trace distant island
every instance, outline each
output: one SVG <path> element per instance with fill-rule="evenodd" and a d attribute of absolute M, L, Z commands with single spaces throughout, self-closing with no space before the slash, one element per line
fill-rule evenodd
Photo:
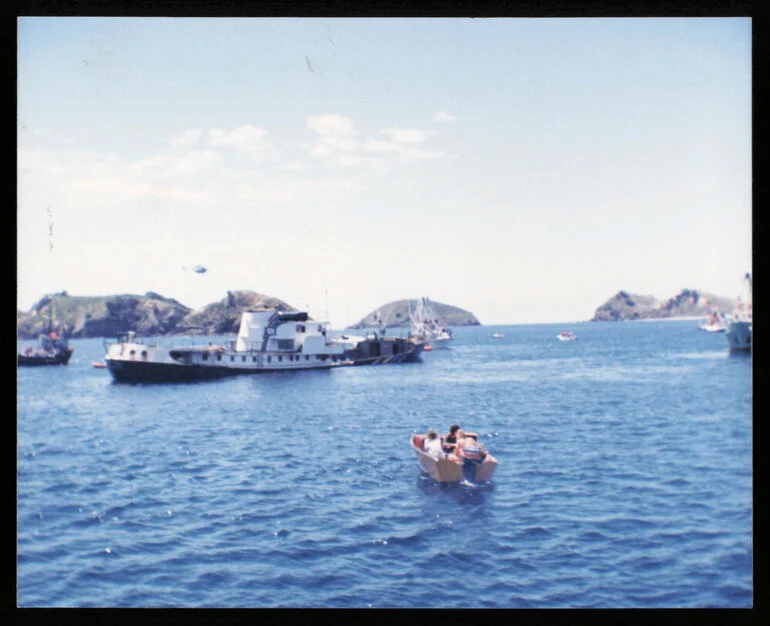
<path fill-rule="evenodd" d="M 27 312 L 17 311 L 17 333 L 19 339 L 33 339 L 48 329 L 50 309 L 54 327 L 61 330 L 71 338 L 113 337 L 119 332 L 134 331 L 140 336 L 177 335 L 204 335 L 237 333 L 242 311 L 262 308 L 268 308 L 291 312 L 298 310 L 282 300 L 252 291 L 227 291 L 227 296 L 196 311 L 174 300 L 153 292 L 148 292 L 144 295 L 125 294 L 105 296 L 71 296 L 65 292 L 44 296 Z"/>
<path fill-rule="evenodd" d="M 394 328 L 403 327 L 409 327 L 411 323 L 410 313 L 416 310 L 418 303 L 416 299 L 394 301 L 383 305 L 371 312 L 355 324 L 347 327 L 349 329 L 373 328 L 378 326 L 378 316 L 381 318 L 386 327 Z M 439 325 L 446 327 L 469 326 L 477 326 L 481 324 L 474 314 L 460 308 L 450 305 L 430 300 L 430 305 L 435 313 Z"/>
<path fill-rule="evenodd" d="M 728 313 L 734 309 L 738 299 L 723 297 L 695 290 L 683 289 L 678 295 L 663 301 L 659 301 L 651 295 L 635 295 L 620 291 L 598 308 L 590 321 L 616 321 L 671 318 L 682 317 L 705 317 L 713 311 Z"/>
<path fill-rule="evenodd" d="M 44 296 L 26 312 L 17 310 L 17 337 L 22 340 L 33 339 L 48 329 L 50 310 L 54 326 L 71 338 L 113 337 L 120 332 L 133 331 L 142 337 L 172 335 L 217 335 L 238 333 L 241 312 L 261 308 L 292 312 L 298 309 L 277 298 L 249 290 L 228 291 L 225 298 L 197 310 L 154 292 L 148 292 L 143 295 L 125 294 L 102 296 L 71 296 L 66 291 Z M 599 307 L 590 321 L 614 321 L 692 317 L 705 317 L 713 311 L 728 313 L 734 310 L 737 300 L 685 288 L 674 297 L 661 301 L 649 295 L 634 295 L 621 290 Z M 410 327 L 410 315 L 417 307 L 418 299 L 405 299 L 387 303 L 372 311 L 347 329 L 377 328 L 380 316 L 387 329 Z M 473 313 L 452 305 L 431 301 L 438 323 L 445 327 L 480 326 L 480 322 Z"/>
<path fill-rule="evenodd" d="M 119 332 L 134 331 L 141 337 L 172 335 L 220 335 L 237 333 L 242 312 L 262 308 L 293 312 L 298 309 L 277 298 L 249 290 L 228 291 L 225 298 L 196 311 L 178 301 L 150 291 L 143 295 L 125 294 L 102 296 L 72 296 L 65 291 L 44 296 L 26 312 L 17 310 L 17 337 L 23 340 L 33 339 L 48 330 L 50 312 L 54 327 L 71 338 L 115 337 Z M 380 307 L 349 328 L 378 327 L 373 315 L 379 312 L 388 327 L 409 326 L 409 306 L 415 307 L 417 300 L 400 300 Z M 432 302 L 440 324 L 449 326 L 472 325 L 480 324 L 473 314 L 453 306 Z"/>

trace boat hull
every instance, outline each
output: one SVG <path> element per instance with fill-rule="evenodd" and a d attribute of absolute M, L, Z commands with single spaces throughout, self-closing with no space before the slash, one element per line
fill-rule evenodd
<path fill-rule="evenodd" d="M 70 359 L 74 351 L 71 347 L 54 355 L 30 355 L 18 354 L 18 366 L 41 366 L 64 365 L 68 365 Z"/>
<path fill-rule="evenodd" d="M 341 366 L 336 363 L 325 366 L 315 365 L 311 367 L 282 367 L 237 368 L 174 363 L 160 363 L 136 361 L 129 361 L 106 359 L 106 365 L 115 382 L 126 383 L 158 383 L 214 380 L 238 375 L 293 371 L 326 370 Z"/>
<path fill-rule="evenodd" d="M 709 325 L 705 325 L 699 326 L 699 330 L 700 329 L 704 331 L 713 333 L 720 332 L 725 332 L 726 328 L 721 325 Z"/>
<path fill-rule="evenodd" d="M 398 337 L 381 337 L 374 339 L 367 339 L 357 344 L 355 348 L 343 352 L 343 359 L 353 365 L 377 365 L 419 362 L 426 343 Z"/>
<path fill-rule="evenodd" d="M 435 481 L 442 484 L 459 483 L 465 480 L 462 461 L 457 460 L 453 457 L 434 458 L 415 445 L 413 438 L 410 445 L 417 458 L 420 469 Z M 483 462 L 475 466 L 475 472 L 473 482 L 478 483 L 489 482 L 498 464 L 497 460 L 492 455 L 488 454 Z"/>
<path fill-rule="evenodd" d="M 747 321 L 733 321 L 728 324 L 725 334 L 728 344 L 729 351 L 732 353 L 745 352 L 751 352 L 752 342 L 752 323 Z"/>

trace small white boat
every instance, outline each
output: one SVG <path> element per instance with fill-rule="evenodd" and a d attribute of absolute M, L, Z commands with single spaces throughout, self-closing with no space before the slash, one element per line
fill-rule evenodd
<path fill-rule="evenodd" d="M 426 452 L 422 446 L 425 436 L 417 434 L 412 436 L 410 444 L 417 458 L 420 468 L 434 480 L 439 483 L 458 483 L 466 480 L 463 470 L 463 461 L 452 455 L 443 455 L 439 458 L 435 458 Z M 482 483 L 490 480 L 498 464 L 495 458 L 488 452 L 484 461 L 476 465 L 473 481 L 475 483 Z"/>
<path fill-rule="evenodd" d="M 504 336 L 504 334 L 502 333 L 493 333 L 492 336 L 494 338 L 503 338 Z"/>
<path fill-rule="evenodd" d="M 572 341 L 577 340 L 577 336 L 573 333 L 569 331 L 563 331 L 556 337 L 561 341 Z"/>
<path fill-rule="evenodd" d="M 726 328 L 726 321 L 725 316 L 718 312 L 716 310 L 710 314 L 705 323 L 697 327 L 701 330 L 708 332 L 725 332 Z"/>

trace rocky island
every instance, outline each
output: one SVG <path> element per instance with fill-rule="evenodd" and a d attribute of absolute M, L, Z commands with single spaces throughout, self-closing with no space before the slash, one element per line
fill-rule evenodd
<path fill-rule="evenodd" d="M 140 336 L 194 334 L 199 335 L 236 333 L 242 311 L 260 308 L 272 308 L 284 311 L 298 310 L 278 299 L 251 291 L 242 290 L 228 292 L 225 298 L 196 311 L 171 298 L 152 292 L 142 295 L 126 294 L 106 296 L 71 296 L 65 292 L 44 296 L 27 312 L 17 311 L 17 334 L 19 339 L 34 339 L 41 333 L 47 332 L 51 312 L 54 327 L 61 330 L 70 338 L 113 337 L 119 332 L 134 331 Z"/>
<path fill-rule="evenodd" d="M 299 310 L 280 299 L 249 290 L 228 291 L 225 298 L 196 310 L 154 292 L 148 292 L 143 295 L 125 294 L 102 296 L 71 296 L 66 291 L 44 296 L 26 312 L 17 310 L 17 337 L 22 340 L 33 339 L 48 330 L 50 312 L 53 319 L 53 326 L 70 338 L 115 337 L 119 332 L 134 331 L 141 337 L 172 335 L 220 335 L 237 333 L 242 311 L 265 308 L 291 312 Z M 378 327 L 374 314 L 380 313 L 388 327 L 405 327 L 410 325 L 409 307 L 415 308 L 418 300 L 399 300 L 380 307 L 349 328 Z M 436 302 L 431 302 L 440 324 L 448 326 L 481 325 L 473 314 L 456 307 Z"/>
<path fill-rule="evenodd" d="M 713 311 L 728 313 L 735 308 L 737 300 L 688 289 L 683 289 L 679 294 L 664 301 L 660 301 L 649 295 L 635 295 L 620 291 L 598 308 L 590 321 L 616 321 L 686 317 L 704 317 Z"/>
<path fill-rule="evenodd" d="M 382 319 L 386 327 L 394 328 L 399 327 L 409 327 L 411 323 L 410 312 L 416 310 L 418 303 L 417 299 L 392 301 L 380 307 L 371 312 L 355 324 L 347 328 L 351 329 L 374 328 L 378 326 L 378 316 Z M 477 326 L 481 324 L 474 314 L 457 307 L 434 301 L 430 301 L 431 306 L 437 317 L 439 325 L 447 327 L 468 326 Z"/>

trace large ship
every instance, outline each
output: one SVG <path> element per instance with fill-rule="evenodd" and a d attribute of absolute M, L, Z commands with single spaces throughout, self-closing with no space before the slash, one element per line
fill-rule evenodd
<path fill-rule="evenodd" d="M 418 359 L 422 344 L 401 338 L 342 336 L 332 337 L 328 322 L 313 321 L 307 312 L 284 312 L 270 309 L 242 312 L 238 336 L 227 345 L 208 345 L 165 347 L 155 343 L 149 344 L 137 338 L 133 330 L 119 334 L 116 342 L 105 342 L 105 363 L 115 382 L 163 382 L 214 379 L 239 374 L 317 369 L 329 369 L 345 365 L 376 364 Z"/>
<path fill-rule="evenodd" d="M 732 314 L 728 316 L 725 334 L 728 344 L 729 351 L 732 353 L 750 353 L 752 349 L 753 319 L 753 298 L 752 294 L 753 290 L 752 279 L 750 273 L 747 273 L 744 278 L 746 282 L 748 291 L 746 301 L 739 299 L 738 304 Z"/>

